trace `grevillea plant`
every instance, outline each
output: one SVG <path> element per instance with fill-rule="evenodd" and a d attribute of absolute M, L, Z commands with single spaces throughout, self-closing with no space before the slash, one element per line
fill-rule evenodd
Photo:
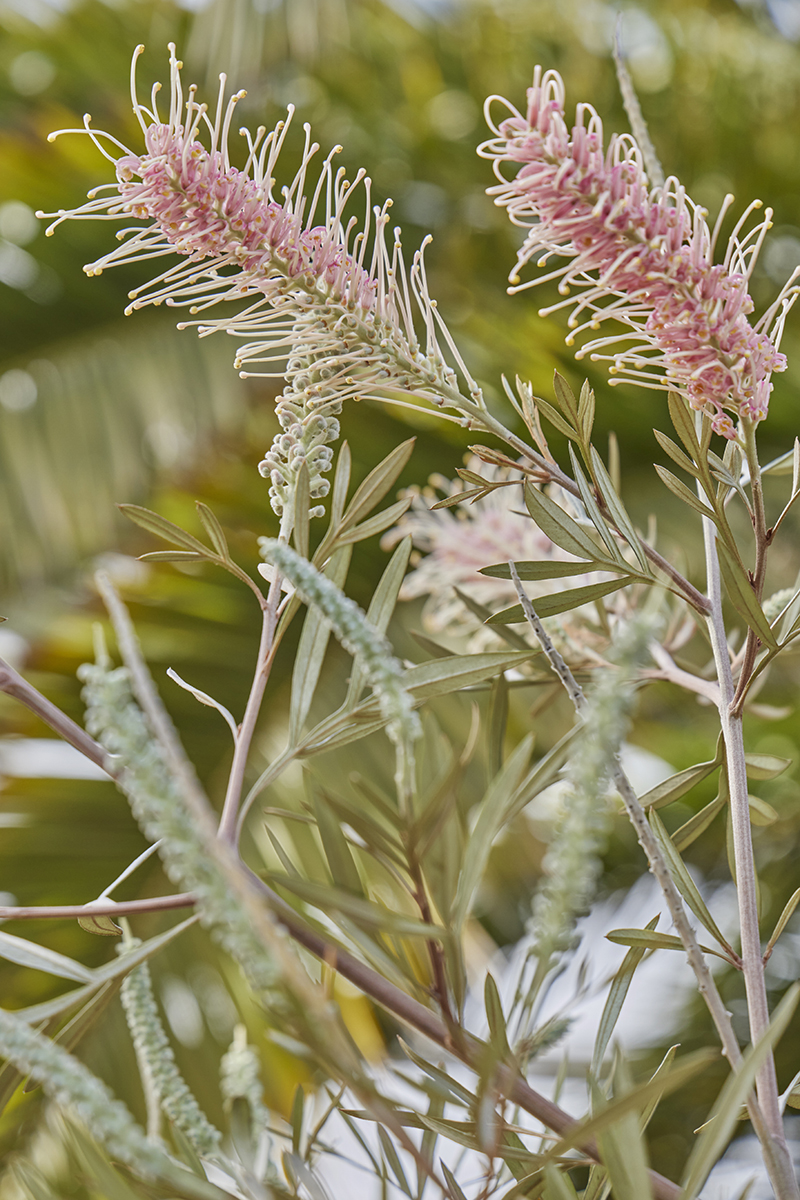
<path fill-rule="evenodd" d="M 122 938 L 115 959 L 93 970 L 26 940 L 0 932 L 0 954 L 80 983 L 56 999 L 0 1016 L 0 1043 L 12 1084 L 30 1074 L 67 1116 L 66 1146 L 103 1194 L 211 1197 L 321 1197 L 336 1153 L 360 1156 L 359 1194 L 485 1200 L 490 1196 L 638 1200 L 695 1200 L 746 1107 L 777 1200 L 800 1198 L 784 1135 L 773 1053 L 799 998 L 795 987 L 769 1012 L 763 967 L 800 897 L 796 891 L 763 949 L 752 841 L 748 779 L 775 776 L 787 762 L 744 752 L 743 717 L 766 668 L 800 635 L 800 590 L 763 596 L 769 553 L 800 491 L 800 445 L 762 469 L 755 435 L 767 413 L 773 373 L 786 367 L 778 342 L 796 291 L 791 281 L 755 324 L 748 283 L 771 218 L 749 228 L 750 205 L 718 255 L 729 197 L 712 228 L 675 177 L 663 179 L 622 63 L 617 65 L 637 137 L 614 136 L 606 147 L 599 116 L 582 103 L 570 128 L 560 76 L 536 69 L 524 113 L 511 106 L 480 151 L 499 176 L 488 192 L 527 233 L 511 275 L 512 293 L 557 278 L 570 326 L 582 353 L 612 363 L 613 379 L 669 393 L 651 401 L 657 420 L 669 416 L 678 440 L 656 430 L 658 444 L 689 482 L 658 466 L 659 477 L 703 530 L 707 579 L 691 580 L 645 536 L 623 503 L 617 452 L 605 463 L 592 439 L 596 397 L 587 383 L 577 398 L 558 374 L 550 398 L 504 382 L 511 428 L 490 410 L 429 294 L 422 246 L 406 269 L 398 233 L 388 244 L 389 202 L 374 206 L 364 171 L 348 179 L 306 134 L 299 167 L 284 186 L 277 183 L 291 118 L 245 136 L 241 167 L 228 145 L 239 93 L 226 100 L 224 79 L 212 111 L 184 84 L 172 46 L 168 104 L 138 100 L 133 57 L 132 98 L 144 145 L 133 151 L 85 122 L 84 132 L 111 163 L 114 175 L 76 209 L 54 213 L 50 233 L 67 219 L 120 220 L 119 246 L 85 268 L 91 276 L 120 264 L 160 264 L 131 295 L 131 310 L 159 303 L 185 310 L 201 337 L 223 330 L 239 340 L 236 369 L 285 380 L 275 408 L 279 430 L 261 465 L 279 530 L 261 539 L 265 588 L 234 562 L 218 518 L 198 505 L 206 542 L 149 510 L 124 505 L 132 520 L 170 545 L 150 560 L 202 563 L 231 572 L 253 595 L 263 617 L 250 694 L 240 718 L 187 683 L 229 723 L 235 744 L 224 795 L 208 797 L 154 686 L 125 606 L 108 577 L 98 576 L 121 666 L 98 635 L 96 662 L 82 666 L 85 729 L 60 712 L 9 666 L 0 663 L 0 685 L 114 778 L 176 889 L 171 895 L 114 903 L 108 887 L 94 903 L 43 909 L 0 908 L 2 918 L 77 917 L 88 930 Z M 289 1127 L 266 1106 L 252 1034 L 241 1024 L 220 1065 L 221 1122 L 211 1123 L 181 1075 L 154 998 L 148 961 L 198 919 L 240 970 L 265 1025 L 313 1063 L 324 1099 L 314 1115 L 299 1092 Z M 593 903 L 615 806 L 625 810 L 669 918 L 609 935 L 629 950 L 611 986 L 597 1032 L 584 1112 L 570 1115 L 530 1086 L 532 1064 L 569 1023 L 546 1012 L 548 990 L 575 947 L 577 921 Z M 728 1074 L 678 1182 L 650 1170 L 645 1129 L 661 1096 L 686 1085 L 718 1058 L 719 1050 L 666 1058 L 652 1079 L 637 1079 L 611 1040 L 634 972 L 646 951 L 686 955 L 728 1061 Z M 528 900 L 528 940 L 516 977 L 499 984 L 484 968 L 479 1022 L 469 932 L 493 844 L 553 784 L 562 796 L 538 886 Z M 442 474 L 379 510 L 412 456 L 412 442 L 400 444 L 350 492 L 350 454 L 339 428 L 355 398 L 431 409 L 481 437 L 457 484 Z M 661 679 L 716 708 L 721 736 L 707 757 L 638 796 L 619 759 L 642 689 Z M 146 1129 L 70 1051 L 119 982 L 147 1111 Z M 726 937 L 683 860 L 684 851 L 727 813 L 740 926 Z M 277 652 L 292 621 L 304 611 L 281 747 L 258 775 L 253 741 Z M 357 1049 L 335 1001 L 334 976 L 347 980 L 405 1034 L 378 1068 Z M 509 725 L 509 693 L 550 697 L 550 687 L 565 689 L 576 719 L 550 751 L 533 756 L 536 718 L 522 705 Z M 353 545 L 380 533 L 391 553 L 366 611 L 344 593 Z M 388 632 L 398 599 L 427 596 L 419 662 L 395 653 Z M 744 977 L 751 1042 L 742 1048 L 708 963 L 710 954 Z M 267 842 L 241 836 L 263 818 L 261 803 L 300 764 L 308 796 L 295 810 L 267 807 Z M 668 808 L 716 772 L 718 796 L 677 829 Z M 331 633 L 352 663 L 334 709 L 322 680 Z M 142 943 L 127 922 L 185 907 L 196 914 Z M 766 516 L 763 472 L 788 473 L 792 486 L 782 512 Z M 21 1158 L 14 1178 L 28 1196 L 51 1195 Z M 297 852 L 288 831 L 298 819 L 315 845 L 313 860 Z M 705 637 L 713 652 L 713 674 L 684 647 Z M 543 431 L 550 424 L 567 442 L 559 464 Z M 743 509 L 753 537 L 735 535 L 731 507 Z M 467 699 L 487 734 L 460 720 Z M 522 719 L 532 727 L 508 746 Z M 544 273 L 519 281 L 534 261 Z"/>

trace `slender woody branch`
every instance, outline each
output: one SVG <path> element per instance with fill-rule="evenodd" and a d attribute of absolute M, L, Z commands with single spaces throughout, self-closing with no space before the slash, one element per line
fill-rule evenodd
<path fill-rule="evenodd" d="M 650 869 L 662 889 L 675 927 L 720 1038 L 724 1052 L 734 1070 L 740 1065 L 742 1057 L 732 1024 L 693 930 L 665 859 L 634 790 L 618 761 L 612 777 L 647 858 Z M 747 1102 L 748 1113 L 764 1150 L 769 1174 L 779 1197 L 794 1197 L 798 1186 L 789 1181 L 791 1166 L 788 1162 L 785 1144 L 776 1138 L 756 1098 L 751 1094 Z M 521 605 L 553 669 L 560 679 L 579 715 L 585 703 L 584 693 L 566 663 L 549 638 L 529 598 L 523 588 L 514 564 L 510 561 L 509 566 Z"/>
<path fill-rule="evenodd" d="M 340 974 L 388 1013 L 458 1058 L 472 1069 L 479 1070 L 485 1051 L 485 1044 L 466 1032 L 456 1045 L 451 1030 L 443 1019 L 351 954 L 337 946 L 307 925 L 293 909 L 238 858 L 232 859 L 233 847 L 217 843 L 218 852 L 239 877 L 239 886 L 264 903 L 293 940 Z M 25 686 L 15 685 L 15 691 L 5 688 L 65 739 L 113 775 L 113 763 L 108 763 L 105 749 L 8 667 L 2 665 Z M 0 916 L 15 918 L 94 916 L 153 911 L 188 905 L 192 898 L 182 895 L 108 905 L 83 905 L 0 909 Z M 557 1105 L 531 1088 L 524 1079 L 508 1071 L 502 1080 L 510 1100 L 556 1133 L 564 1136 L 574 1128 L 576 1121 Z M 651 1170 L 650 1175 L 654 1200 L 679 1200 L 680 1190 L 673 1182 Z M 588 1140 L 579 1147 L 595 1160 L 599 1160 L 599 1151 L 594 1141 Z M 7 675 L 0 674 L 0 688 Z"/>

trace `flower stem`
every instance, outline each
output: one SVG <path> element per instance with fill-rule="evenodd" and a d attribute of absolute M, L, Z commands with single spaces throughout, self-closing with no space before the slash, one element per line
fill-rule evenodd
<path fill-rule="evenodd" d="M 730 1019 L 693 930 L 663 854 L 632 786 L 618 761 L 611 776 L 647 857 L 650 870 L 661 887 L 677 932 L 697 981 L 699 990 L 707 1006 L 732 1069 L 739 1067 L 742 1056 Z M 763 1150 L 765 1163 L 778 1200 L 797 1200 L 800 1195 L 783 1133 L 773 1065 L 772 1087 L 774 1095 L 773 1119 L 777 1110 L 777 1124 L 769 1123 L 760 1103 L 751 1093 L 747 1101 L 748 1113 Z M 559 677 L 577 712 L 581 712 L 585 704 L 584 694 L 568 666 L 549 638 L 519 580 L 514 564 L 510 563 L 511 575 L 524 611 L 553 669 Z M 760 945 L 757 958 L 761 965 Z M 760 977 L 763 989 L 763 966 Z"/>
<path fill-rule="evenodd" d="M 271 582 L 266 602 L 262 611 L 262 628 L 256 663 L 256 667 L 243 719 L 237 733 L 232 766 L 228 781 L 219 827 L 219 837 L 229 841 L 236 841 L 237 820 L 249 752 L 273 659 L 273 647 L 276 624 L 276 615 L 280 597 L 281 574 L 277 570 Z"/>
<path fill-rule="evenodd" d="M 752 1043 L 756 1042 L 768 1028 L 769 1018 L 758 918 L 755 870 L 751 832 L 742 721 L 741 715 L 734 711 L 735 692 L 723 615 L 719 563 L 716 546 L 716 531 L 712 521 L 704 516 L 703 525 L 709 596 L 711 612 L 707 618 L 720 692 L 718 708 L 725 747 L 733 838 L 743 969 Z M 797 1200 L 800 1194 L 785 1141 L 773 1056 L 769 1055 L 756 1078 L 756 1090 L 771 1148 L 759 1133 L 777 1200 Z"/>
<path fill-rule="evenodd" d="M 755 543 L 756 559 L 753 574 L 753 587 L 756 597 L 760 601 L 765 580 L 769 540 L 767 530 L 761 471 L 756 445 L 755 424 L 742 417 L 742 425 L 753 500 L 752 515 Z M 747 637 L 738 682 L 732 704 L 732 712 L 737 716 L 741 715 L 748 686 L 750 682 L 759 646 L 759 639 L 753 629 L 748 629 Z"/>

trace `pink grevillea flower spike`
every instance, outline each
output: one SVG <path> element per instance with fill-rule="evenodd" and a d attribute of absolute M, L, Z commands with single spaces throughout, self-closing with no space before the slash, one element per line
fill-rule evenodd
<path fill-rule="evenodd" d="M 332 455 L 329 445 L 339 434 L 337 416 L 345 399 L 370 397 L 397 403 L 425 400 L 440 407 L 460 407 L 459 375 L 446 360 L 443 345 L 462 378 L 473 406 L 483 401 L 428 292 L 423 245 L 406 271 L 397 229 L 391 249 L 386 245 L 389 200 L 380 208 L 371 205 L 370 181 L 362 169 L 349 181 L 343 168 L 334 169 L 335 146 L 311 179 L 319 145 L 312 142 L 308 125 L 299 169 L 277 198 L 275 174 L 294 111 L 269 132 L 261 125 L 254 135 L 242 128 L 248 151 L 243 168 L 230 165 L 229 136 L 240 91 L 226 101 L 223 75 L 213 118 L 192 85 L 184 95 L 179 61 L 170 43 L 169 113 L 162 117 L 158 105 L 159 83 L 153 86 L 149 107 L 138 99 L 135 73 L 141 45 L 133 55 L 130 98 L 145 141 L 143 153 L 135 153 L 108 134 L 94 131 L 87 115 L 82 129 L 57 132 L 87 134 L 115 169 L 116 181 L 95 188 L 81 207 L 43 215 L 55 217 L 48 234 L 66 219 L 134 220 L 140 223 L 117 231 L 118 247 L 84 268 L 91 276 L 118 265 L 168 258 L 169 265 L 131 293 L 129 311 L 151 304 L 187 308 L 191 316 L 209 314 L 178 326 L 197 325 L 201 336 L 222 330 L 245 341 L 234 360 L 241 374 L 287 379 L 277 410 L 282 427 L 260 468 L 270 479 L 272 507 L 288 521 L 298 470 L 307 463 L 313 498 L 325 496 Z M 348 205 L 360 193 L 364 219 L 347 215 Z M 231 311 L 219 316 L 219 305 L 234 301 Z M 420 317 L 424 333 L 419 339 L 414 324 Z"/>
<path fill-rule="evenodd" d="M 627 328 L 586 342 L 576 356 L 611 362 L 610 372 L 622 380 L 681 393 L 695 409 L 710 415 L 715 431 L 730 439 L 737 435 L 730 414 L 757 422 L 767 415 L 772 372 L 785 370 L 787 360 L 777 349 L 786 316 L 798 293 L 792 278 L 755 326 L 747 320 L 754 307 L 747 286 L 773 214 L 768 208 L 762 221 L 743 235 L 744 223 L 761 202 L 752 203 L 733 229 L 722 264 L 713 263 L 721 223 L 734 197 L 727 196 L 712 232 L 708 229 L 705 210 L 691 200 L 675 176 L 650 191 L 639 146 L 629 135 L 613 135 L 605 149 L 601 119 L 589 104 L 578 105 L 574 127 L 569 131 L 564 114 L 564 84 L 558 73 L 536 67 L 525 116 L 500 97 L 489 97 L 486 118 L 495 135 L 480 148 L 481 155 L 492 160 L 500 183 L 487 190 L 515 224 L 530 228 L 510 278 L 512 293 L 558 278 L 560 294 L 569 298 L 540 311 L 543 316 L 561 308 L 571 308 L 569 345 L 577 335 L 611 320 Z M 520 272 L 534 259 L 540 268 L 561 257 L 567 262 L 528 282 L 520 282 Z M 494 100 L 500 100 L 511 114 L 496 125 L 489 110 Z M 510 181 L 501 172 L 504 163 L 520 165 Z"/>

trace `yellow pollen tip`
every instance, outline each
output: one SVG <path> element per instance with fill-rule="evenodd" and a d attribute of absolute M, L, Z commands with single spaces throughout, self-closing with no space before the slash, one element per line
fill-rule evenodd
<path fill-rule="evenodd" d="M 509 276 L 509 281 L 512 285 L 516 285 L 520 283 L 520 276 L 516 274 Z"/>
<path fill-rule="evenodd" d="M 51 133 L 47 135 L 47 140 L 50 144 L 51 143 L 55 142 L 57 135 L 56 133 Z"/>

